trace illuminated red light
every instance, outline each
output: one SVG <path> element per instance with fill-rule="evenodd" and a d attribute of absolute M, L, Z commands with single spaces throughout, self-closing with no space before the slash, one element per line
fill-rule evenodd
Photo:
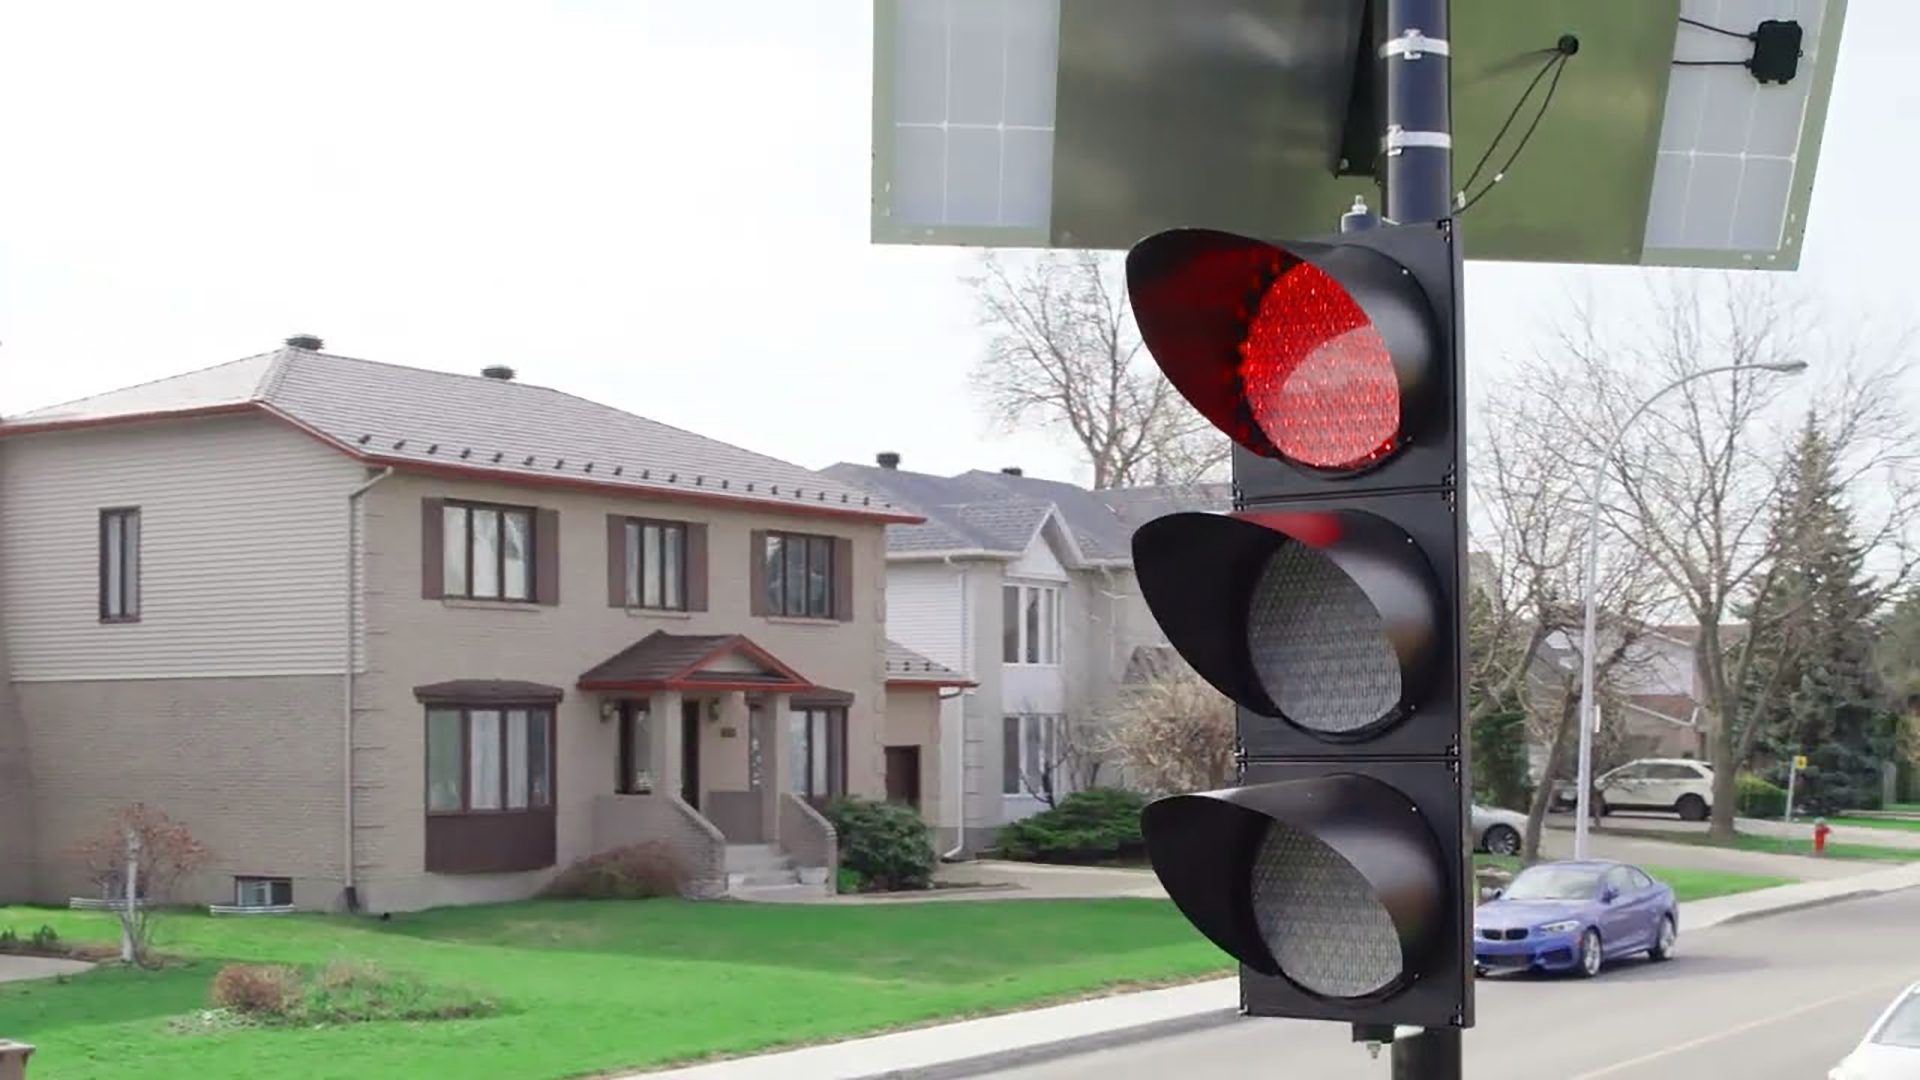
<path fill-rule="evenodd" d="M 1325 549 L 1340 541 L 1343 531 L 1338 515 L 1331 513 L 1293 512 L 1241 512 L 1233 516 L 1281 533 L 1311 548 Z"/>
<path fill-rule="evenodd" d="M 1362 467 L 1392 451 L 1401 425 L 1401 397 L 1394 361 L 1384 339 L 1352 297 L 1333 279 L 1309 263 L 1295 262 L 1279 276 L 1261 299 L 1241 347 L 1240 376 L 1252 420 L 1285 457 L 1316 468 L 1346 470 Z"/>

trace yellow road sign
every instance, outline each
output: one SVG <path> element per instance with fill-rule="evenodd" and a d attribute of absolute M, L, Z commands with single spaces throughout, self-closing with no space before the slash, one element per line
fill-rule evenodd
<path fill-rule="evenodd" d="M 1793 767 L 1797 770 L 1804 770 L 1807 766 L 1807 758 L 1803 755 L 1795 755 L 1793 759 Z"/>

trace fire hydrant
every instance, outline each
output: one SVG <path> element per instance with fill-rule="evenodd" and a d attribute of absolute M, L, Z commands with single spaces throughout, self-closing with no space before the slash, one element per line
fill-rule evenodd
<path fill-rule="evenodd" d="M 1823 818 L 1816 819 L 1813 832 L 1813 854 L 1818 855 L 1824 854 L 1827 838 L 1832 830 Z"/>

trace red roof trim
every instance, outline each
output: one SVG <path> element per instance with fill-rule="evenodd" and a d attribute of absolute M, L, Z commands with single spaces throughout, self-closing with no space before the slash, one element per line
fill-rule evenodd
<path fill-rule="evenodd" d="M 814 685 L 803 676 L 743 635 L 735 635 L 675 675 L 671 681 L 689 678 L 702 668 L 731 653 L 741 654 L 754 661 L 786 680 L 810 689 Z"/>
<path fill-rule="evenodd" d="M 601 680 L 577 682 L 576 688 L 582 691 L 622 691 L 647 692 L 667 690 L 693 693 L 704 692 L 797 693 L 813 689 L 813 685 L 803 680 L 773 683 L 761 681 L 686 680 L 677 677 L 665 680 Z"/>
<path fill-rule="evenodd" d="M 926 517 L 909 513 L 800 500 L 768 499 L 638 486 L 573 476 L 531 476 L 521 472 L 468 465 L 456 465 L 368 453 L 347 444 L 262 401 L 254 400 L 200 408 L 19 424 L 0 423 L 0 437 L 112 426 L 135 423 L 258 412 L 280 421 L 324 445 L 370 465 L 425 475 L 486 480 L 516 486 L 569 490 L 736 509 L 756 509 L 805 517 L 905 524 L 924 524 Z"/>

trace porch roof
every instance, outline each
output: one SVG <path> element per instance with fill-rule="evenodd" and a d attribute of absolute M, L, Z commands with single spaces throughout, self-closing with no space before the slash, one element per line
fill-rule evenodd
<path fill-rule="evenodd" d="M 679 635 L 657 630 L 584 672 L 576 682 L 580 690 L 675 691 L 738 691 L 798 693 L 814 689 L 813 683 L 743 635 Z"/>

